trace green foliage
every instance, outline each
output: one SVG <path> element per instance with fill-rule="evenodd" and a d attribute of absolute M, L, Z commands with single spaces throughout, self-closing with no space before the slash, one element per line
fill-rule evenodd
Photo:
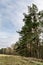
<path fill-rule="evenodd" d="M 41 32 L 40 33 L 40 28 L 43 24 L 42 25 L 43 22 L 41 20 L 41 16 L 42 16 L 41 12 L 38 12 L 38 9 L 36 5 L 32 4 L 32 8 L 31 6 L 28 6 L 28 14 L 25 14 L 24 12 L 24 16 L 23 23 L 24 21 L 24 26 L 23 26 L 21 31 L 19 31 L 19 33 L 21 37 L 19 41 L 19 45 L 17 49 L 17 50 L 19 53 L 20 54 L 26 56 L 34 56 L 38 58 L 39 58 L 39 45 L 40 47 L 39 43 L 40 45 L 40 41 L 39 37 Z M 41 25 L 40 26 L 40 24 L 41 24 Z M 28 45 L 28 46 L 27 47 L 27 45 Z M 35 49 L 35 50 L 34 51 L 34 49 Z"/>

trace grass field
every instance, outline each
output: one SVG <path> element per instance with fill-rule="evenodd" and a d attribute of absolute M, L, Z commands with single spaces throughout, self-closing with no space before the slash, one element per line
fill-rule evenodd
<path fill-rule="evenodd" d="M 39 59 L 40 60 L 33 58 L 35 59 L 31 58 L 28 58 L 19 56 L 13 55 L 0 55 L 0 65 L 43 65 L 43 62 Z"/>

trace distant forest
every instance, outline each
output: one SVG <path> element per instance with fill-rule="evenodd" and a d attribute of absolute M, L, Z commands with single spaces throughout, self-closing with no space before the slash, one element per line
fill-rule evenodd
<path fill-rule="evenodd" d="M 43 9 L 42 11 L 38 11 L 38 9 L 36 5 L 34 4 L 31 5 L 33 6 L 28 6 L 28 13 L 26 14 L 27 13 L 22 14 L 24 15 L 24 20 L 23 18 L 24 25 L 21 30 L 17 32 L 20 36 L 19 40 L 14 44 L 11 45 L 11 47 L 5 48 L 1 48 L 0 50 L 0 54 L 4 54 L 15 55 L 19 55 L 23 56 L 28 57 L 40 58 L 43 59 L 43 38 L 41 38 L 41 34 L 43 33 Z"/>

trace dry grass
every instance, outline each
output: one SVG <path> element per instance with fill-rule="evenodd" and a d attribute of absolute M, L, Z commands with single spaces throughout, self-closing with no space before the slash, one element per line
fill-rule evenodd
<path fill-rule="evenodd" d="M 36 59 L 23 57 L 14 55 L 0 55 L 0 65 L 43 65 L 43 62 L 40 61 Z"/>

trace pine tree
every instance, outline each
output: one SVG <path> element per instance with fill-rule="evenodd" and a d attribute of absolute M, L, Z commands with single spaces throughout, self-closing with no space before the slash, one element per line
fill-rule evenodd
<path fill-rule="evenodd" d="M 33 6 L 28 6 L 28 14 L 25 14 L 24 12 L 24 20 L 23 18 L 24 26 L 23 25 L 22 29 L 19 33 L 21 37 L 20 40 L 20 45 L 19 49 L 21 54 L 24 53 L 25 57 L 26 56 L 31 56 L 29 57 L 34 56 L 38 58 L 39 58 L 39 42 L 40 42 L 39 38 L 40 30 L 40 26 L 39 28 L 40 24 L 39 17 L 40 17 L 37 6 L 33 4 L 31 5 Z M 21 50 L 22 50 L 22 51 L 21 52 Z M 29 55 L 29 54 L 30 54 L 31 55 Z"/>

